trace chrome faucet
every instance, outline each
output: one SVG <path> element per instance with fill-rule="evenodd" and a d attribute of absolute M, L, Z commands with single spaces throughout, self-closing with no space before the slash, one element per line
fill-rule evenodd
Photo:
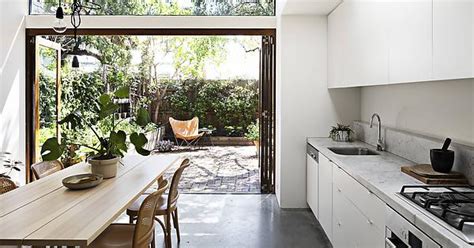
<path fill-rule="evenodd" d="M 378 133 L 377 146 L 377 150 L 380 151 L 384 151 L 385 149 L 385 145 L 381 136 L 381 121 L 380 116 L 376 113 L 374 113 L 371 118 L 370 124 L 370 128 L 374 127 L 373 126 L 374 117 L 375 118 L 377 118 L 378 124 Z"/>

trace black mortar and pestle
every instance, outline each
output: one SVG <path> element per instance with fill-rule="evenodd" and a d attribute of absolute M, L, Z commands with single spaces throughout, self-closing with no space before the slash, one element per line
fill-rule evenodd
<path fill-rule="evenodd" d="M 430 154 L 431 164 L 434 171 L 444 173 L 449 173 L 451 170 L 454 164 L 454 158 L 455 152 L 451 150 L 447 150 L 451 142 L 451 138 L 447 138 L 444 143 L 442 149 L 432 149 L 430 150 Z"/>

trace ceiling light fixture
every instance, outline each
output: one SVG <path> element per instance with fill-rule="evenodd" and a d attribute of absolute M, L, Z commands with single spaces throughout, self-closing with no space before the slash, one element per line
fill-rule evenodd
<path fill-rule="evenodd" d="M 77 50 L 79 46 L 79 41 L 77 37 L 77 31 L 82 23 L 81 12 L 83 12 L 87 15 L 92 13 L 93 11 L 98 10 L 102 8 L 99 4 L 91 2 L 85 3 L 84 4 L 79 0 L 74 0 L 71 6 L 71 24 L 74 29 L 74 38 L 75 44 L 73 52 L 74 56 L 72 62 L 72 68 L 79 68 L 79 61 L 77 55 L 78 54 L 74 54 Z M 59 0 L 59 4 L 56 13 L 56 18 L 53 24 L 53 29 L 58 33 L 64 33 L 67 28 L 66 22 L 64 20 L 64 13 L 63 9 L 61 5 L 61 0 Z"/>

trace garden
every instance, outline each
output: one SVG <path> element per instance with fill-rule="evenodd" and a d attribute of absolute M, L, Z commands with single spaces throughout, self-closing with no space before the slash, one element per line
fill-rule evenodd
<path fill-rule="evenodd" d="M 138 152 L 167 150 L 175 139 L 167 119 L 189 120 L 194 117 L 199 117 L 199 128 L 212 130 L 201 143 L 202 149 L 172 149 L 191 158 L 193 165 L 184 176 L 182 188 L 184 192 L 259 192 L 258 152 L 252 142 L 257 142 L 259 137 L 258 117 L 259 89 L 259 63 L 261 36 L 100 36 L 66 36 L 56 35 L 41 37 L 62 46 L 60 87 L 56 87 L 55 53 L 47 48 L 40 48 L 41 67 L 39 71 L 39 130 L 38 145 L 56 149 L 63 146 L 60 158 L 66 167 L 72 165 L 99 151 L 107 156 L 102 137 L 108 137 L 116 143 L 117 147 L 105 146 L 119 153 L 134 152 L 127 148 L 132 142 Z M 200 8 L 182 8 L 177 4 L 150 3 L 139 1 L 129 1 L 138 16 L 152 10 L 163 14 L 186 15 L 194 14 Z M 256 10 L 240 4 L 237 8 L 224 8 L 220 10 L 230 15 L 242 12 L 251 15 Z M 126 13 L 129 6 L 106 0 L 104 4 L 115 13 Z M 144 145 L 138 137 L 143 133 L 148 136 L 148 144 Z M 80 67 L 75 68 L 71 66 L 74 56 L 78 59 Z M 214 139 L 226 141 L 210 147 Z M 57 128 L 60 134 L 57 141 L 51 143 L 51 138 L 57 136 Z M 147 115 L 146 122 L 140 121 L 145 111 Z M 164 135 L 151 135 L 164 129 Z M 76 125 L 76 119 L 87 125 Z M 194 1 L 201 4 L 205 5 L 207 1 Z M 61 95 L 58 102 L 55 94 Z M 122 134 L 131 134 L 129 138 Z"/>

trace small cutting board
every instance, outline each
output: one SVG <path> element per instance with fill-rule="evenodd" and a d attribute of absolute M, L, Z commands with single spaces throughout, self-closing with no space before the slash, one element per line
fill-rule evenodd
<path fill-rule="evenodd" d="M 431 165 L 427 164 L 420 164 L 418 165 L 401 167 L 401 171 L 411 176 L 424 183 L 429 184 L 460 184 L 464 185 L 468 183 L 467 179 L 461 173 L 457 172 L 443 173 L 437 172 L 433 170 Z"/>

